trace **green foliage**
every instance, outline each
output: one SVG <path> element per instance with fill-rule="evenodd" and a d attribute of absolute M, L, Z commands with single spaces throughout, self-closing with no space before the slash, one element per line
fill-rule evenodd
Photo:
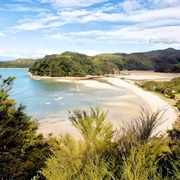
<path fill-rule="evenodd" d="M 175 98 L 175 94 L 176 94 L 180 93 L 180 77 L 176 78 L 174 78 L 170 81 L 166 81 L 160 82 L 150 81 L 143 83 L 140 84 L 140 88 L 141 87 L 146 90 L 156 92 L 163 94 L 167 97 L 174 99 Z"/>
<path fill-rule="evenodd" d="M 83 55 L 76 53 L 67 52 L 60 55 L 53 55 L 45 56 L 44 58 L 37 61 L 34 64 L 29 70 L 33 75 L 47 76 L 58 77 L 70 76 L 77 77 L 83 77 L 87 75 L 97 75 L 114 74 L 115 71 L 118 71 L 118 67 L 117 67 L 113 64 L 110 62 L 102 60 L 97 59 L 99 58 L 94 58 Z"/>
<path fill-rule="evenodd" d="M 110 54 L 104 53 L 106 54 L 100 54 L 94 57 L 102 60 L 104 60 L 108 61 L 116 65 L 119 69 L 120 70 L 124 70 L 122 69 L 126 68 L 126 64 L 125 64 L 123 56 L 116 54 L 118 55 L 114 54 Z"/>
<path fill-rule="evenodd" d="M 58 141 L 56 140 L 52 147 L 52 151 L 53 153 L 51 157 L 47 159 L 46 167 L 42 169 L 42 173 L 48 180 L 55 179 L 67 179 L 71 180 L 75 179 L 86 180 L 99 179 L 97 180 L 108 179 L 114 179 L 112 171 L 109 171 L 114 160 L 110 158 L 109 153 L 112 145 L 111 140 L 113 134 L 112 125 L 104 121 L 107 113 L 101 112 L 99 108 L 91 108 L 90 112 L 83 111 L 77 110 L 70 113 L 69 118 L 75 127 L 81 132 L 83 140 L 76 141 L 72 136 L 68 134 L 60 137 Z"/>
<path fill-rule="evenodd" d="M 180 120 L 178 120 L 173 124 L 173 128 L 172 129 L 168 131 L 169 139 L 168 137 L 166 138 L 168 142 L 169 151 L 165 152 L 161 157 L 160 155 L 160 160 L 158 163 L 158 167 L 162 175 L 162 179 L 180 179 Z"/>
<path fill-rule="evenodd" d="M 135 53 L 127 54 L 123 53 L 107 54 L 102 54 L 95 56 L 98 57 L 100 59 L 104 59 L 109 61 L 115 64 L 121 70 L 125 69 L 132 70 L 153 70 L 157 72 L 172 72 L 176 73 L 180 72 L 180 51 L 171 48 L 167 48 L 169 49 L 153 51 L 142 53 Z"/>
<path fill-rule="evenodd" d="M 108 113 L 101 112 L 99 108 L 98 107 L 94 109 L 92 107 L 91 110 L 89 113 L 85 111 L 77 110 L 76 110 L 69 114 L 69 119 L 72 123 L 81 133 L 85 141 L 87 149 L 88 150 L 92 149 L 92 151 L 98 151 L 98 153 L 105 150 L 104 148 L 108 145 L 112 137 L 114 132 L 112 129 L 112 125 L 108 122 L 105 121 L 106 115 Z"/>
<path fill-rule="evenodd" d="M 156 180 L 167 179 L 170 177 L 179 177 L 178 169 L 180 164 L 174 161 L 174 159 L 171 161 L 172 165 L 167 166 L 167 168 L 171 168 L 174 174 L 166 176 L 164 174 L 165 171 L 160 163 L 165 162 L 164 158 L 168 154 L 172 153 L 171 147 L 169 145 L 169 141 L 163 137 L 157 137 L 157 134 L 152 135 L 156 129 L 163 121 L 163 112 L 158 111 L 150 115 L 146 110 L 142 109 L 141 117 L 133 121 L 132 123 L 120 130 L 118 139 L 111 140 L 114 133 L 112 129 L 112 125 L 105 121 L 106 113 L 101 112 L 99 108 L 91 108 L 89 112 L 78 110 L 69 113 L 69 119 L 73 124 L 81 133 L 82 139 L 77 141 L 69 134 L 60 137 L 58 140 L 54 139 L 54 143 L 51 144 L 51 151 L 53 152 L 51 157 L 47 158 L 46 167 L 42 169 L 42 174 L 48 179 L 65 179 L 73 180 L 78 179 L 87 180 L 96 179 L 100 180 L 107 179 L 138 180 Z"/>
<path fill-rule="evenodd" d="M 91 158 L 87 158 L 84 153 L 87 151 L 84 147 L 84 143 L 82 141 L 78 141 L 76 142 L 72 136 L 67 134 L 68 135 L 62 136 L 61 136 L 57 143 L 52 146 L 52 150 L 53 154 L 50 158 L 47 159 L 46 167 L 42 169 L 42 173 L 46 178 L 47 179 L 52 180 L 56 179 L 69 180 L 78 179 L 82 180 L 101 179 L 105 178 L 110 179 L 111 175 L 111 174 L 108 170 L 108 164 L 101 158 L 97 155 Z"/>
<path fill-rule="evenodd" d="M 1 75 L 0 78 L 0 118 L 1 116 L 0 123 L 0 165 L 1 163 L 0 170 L 0 179 L 29 179 L 34 176 L 42 166 L 43 168 L 45 155 L 47 154 L 47 143 L 43 140 L 43 136 L 40 134 L 36 135 L 36 131 L 38 127 L 36 122 L 31 121 L 29 116 L 28 116 L 23 112 L 25 107 L 21 105 L 16 108 L 16 104 L 14 100 L 9 99 L 9 93 L 14 77 L 10 77 L 3 80 Z"/>
<path fill-rule="evenodd" d="M 106 53 L 97 55 L 93 57 L 82 54 L 70 52 L 65 52 L 60 55 L 50 55 L 55 59 L 61 59 L 62 56 L 66 59 L 72 60 L 79 63 L 78 67 L 81 71 L 83 70 L 84 72 L 80 72 L 75 76 L 84 76 L 83 73 L 85 72 L 87 75 L 100 75 L 109 74 L 115 71 L 108 66 L 105 67 L 105 71 L 101 69 L 103 67 L 102 62 L 107 62 L 111 67 L 115 68 L 115 69 L 118 74 L 118 70 L 128 69 L 129 70 L 153 70 L 157 72 L 172 72 L 176 73 L 180 72 L 180 50 L 176 50 L 171 48 L 167 48 L 169 49 L 153 51 L 141 53 L 133 53 L 129 54 L 121 53 L 110 54 Z M 31 72 L 35 74 L 53 76 L 51 75 L 52 71 L 47 72 L 52 69 L 45 66 L 41 64 L 37 65 L 33 65 L 36 60 L 28 59 L 19 59 L 14 61 L 10 61 L 0 62 L 0 68 L 28 68 L 32 66 Z M 57 71 L 54 76 L 60 73 L 59 77 L 62 72 Z M 79 70 L 75 68 L 70 74 L 72 75 L 74 70 Z M 69 76 L 65 70 L 65 76 Z M 40 67 L 37 73 L 37 66 Z M 48 58 L 51 56 L 47 56 L 43 60 Z M 59 70 L 58 63 L 55 63 L 55 67 L 57 64 Z M 47 66 L 49 65 L 45 63 Z"/>
<path fill-rule="evenodd" d="M 146 143 L 151 140 L 152 137 L 156 137 L 158 134 L 158 132 L 155 133 L 155 130 L 156 132 L 158 126 L 160 125 L 165 121 L 164 116 L 165 111 L 159 110 L 151 114 L 149 113 L 147 109 L 141 108 L 141 114 L 139 118 L 135 119 L 129 123 L 122 125 L 124 126 L 120 128 L 121 132 L 119 132 L 119 147 L 120 151 L 122 154 L 126 153 L 127 154 L 131 148 L 137 145 Z"/>
<path fill-rule="evenodd" d="M 164 119 L 164 112 L 160 110 L 151 114 L 147 110 L 142 108 L 140 117 L 125 125 L 120 129 L 119 136 L 117 142 L 119 160 L 120 164 L 115 165 L 120 168 L 116 170 L 116 174 L 118 174 L 119 179 L 129 180 L 133 179 L 137 180 L 146 179 L 161 179 L 162 175 L 159 171 L 158 161 L 160 161 L 160 157 L 163 156 L 164 152 L 170 152 L 166 139 L 157 136 L 158 132 L 155 133 L 156 128 L 163 123 Z"/>
<path fill-rule="evenodd" d="M 122 158 L 123 158 L 123 162 L 122 173 L 121 179 L 130 180 L 132 179 L 137 180 L 146 180 L 150 179 L 151 180 L 156 179 L 160 179 L 157 177 L 161 175 L 158 174 L 158 168 L 157 163 L 159 159 L 158 156 L 162 154 L 166 147 L 168 150 L 168 146 L 161 140 L 163 139 L 154 139 L 147 143 L 141 145 L 133 146 L 128 154 L 124 154 Z"/>

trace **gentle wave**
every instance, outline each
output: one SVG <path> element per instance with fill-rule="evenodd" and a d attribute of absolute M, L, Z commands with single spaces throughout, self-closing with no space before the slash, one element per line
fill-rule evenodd
<path fill-rule="evenodd" d="M 58 101 L 59 101 L 63 99 L 63 97 L 60 97 L 53 100 Z"/>

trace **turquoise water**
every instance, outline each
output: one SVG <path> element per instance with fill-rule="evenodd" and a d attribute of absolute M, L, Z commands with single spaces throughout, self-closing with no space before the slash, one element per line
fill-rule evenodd
<path fill-rule="evenodd" d="M 10 97 L 14 99 L 18 104 L 22 103 L 20 104 L 26 105 L 26 113 L 31 116 L 35 119 L 54 118 L 65 115 L 67 115 L 69 111 L 79 108 L 87 108 L 90 106 L 100 106 L 108 110 L 109 106 L 103 103 L 113 100 L 113 102 L 119 101 L 118 97 L 122 96 L 130 92 L 126 89 L 119 89 L 120 91 L 112 91 L 108 89 L 104 89 L 88 88 L 83 85 L 67 82 L 56 82 L 52 80 L 35 80 L 27 77 L 28 69 L 0 69 L 0 73 L 4 78 L 10 76 L 15 76 L 16 78 L 14 82 L 13 87 L 10 93 Z"/>

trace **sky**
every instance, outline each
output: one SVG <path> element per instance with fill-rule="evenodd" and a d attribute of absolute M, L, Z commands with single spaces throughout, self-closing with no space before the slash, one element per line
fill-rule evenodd
<path fill-rule="evenodd" d="M 12 60 L 20 58 L 40 58 L 50 54 L 59 54 L 66 51 L 71 51 L 91 55 L 95 55 L 101 53 L 114 53 L 118 52 L 122 53 L 143 52 L 154 50 L 170 48 L 180 49 L 180 0 L 0 0 L 0 60 Z"/>

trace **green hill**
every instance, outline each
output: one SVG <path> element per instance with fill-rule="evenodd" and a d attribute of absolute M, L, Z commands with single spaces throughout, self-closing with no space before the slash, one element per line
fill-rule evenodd
<path fill-rule="evenodd" d="M 38 60 L 28 59 L 20 59 L 13 61 L 8 61 L 0 62 L 0 68 L 30 68 L 30 72 L 37 75 L 58 76 L 75 76 L 94 75 L 98 75 L 111 74 L 119 71 L 124 69 L 131 70 L 153 70 L 157 72 L 172 72 L 176 73 L 180 72 L 180 50 L 176 50 L 172 48 L 169 48 L 164 50 L 159 50 L 147 52 L 131 53 L 132 54 L 120 53 L 116 53 L 112 54 L 108 53 L 101 54 L 94 56 L 88 56 L 84 54 L 81 54 L 67 51 L 61 54 L 52 55 L 48 55 L 43 58 Z"/>
<path fill-rule="evenodd" d="M 120 70 L 126 69 L 131 70 L 153 70 L 159 72 L 180 72 L 180 50 L 176 50 L 172 48 L 167 48 L 169 49 L 153 51 L 141 53 L 135 53 L 127 54 L 123 53 L 107 54 L 102 54 L 95 56 L 98 57 L 100 59 L 105 59 L 113 63 L 118 66 Z"/>
<path fill-rule="evenodd" d="M 34 75 L 44 76 L 59 77 L 69 76 L 78 77 L 83 77 L 87 75 L 98 75 L 113 74 L 118 71 L 118 67 L 114 64 L 109 61 L 105 60 L 98 59 L 97 57 L 92 57 L 82 54 L 70 52 L 66 52 L 59 55 L 48 55 L 41 59 L 35 62 L 31 68 L 28 70 Z"/>

